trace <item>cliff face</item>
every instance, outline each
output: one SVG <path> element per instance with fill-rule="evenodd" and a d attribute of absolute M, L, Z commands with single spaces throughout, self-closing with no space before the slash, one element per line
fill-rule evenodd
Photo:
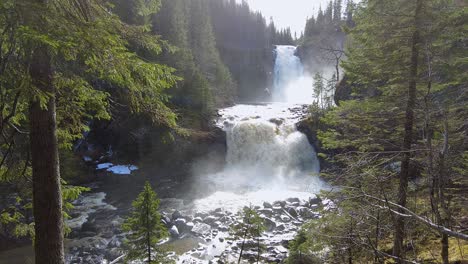
<path fill-rule="evenodd" d="M 377 87 L 366 87 L 360 84 L 352 82 L 345 74 L 341 81 L 337 84 L 334 97 L 335 104 L 339 106 L 341 101 L 351 100 L 356 99 L 360 99 L 372 97 L 380 95 L 381 91 L 379 91 Z"/>
<path fill-rule="evenodd" d="M 352 88 L 350 84 L 347 82 L 349 81 L 346 75 L 345 75 L 341 81 L 337 84 L 335 92 L 334 97 L 335 104 L 339 106 L 341 101 L 349 100 L 351 98 Z"/>

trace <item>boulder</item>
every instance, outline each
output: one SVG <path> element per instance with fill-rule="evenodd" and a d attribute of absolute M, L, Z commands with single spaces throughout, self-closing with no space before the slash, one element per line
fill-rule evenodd
<path fill-rule="evenodd" d="M 203 235 L 208 234 L 211 230 L 211 226 L 207 225 L 209 224 L 201 223 L 195 223 L 191 231 L 196 234 L 199 235 Z"/>
<path fill-rule="evenodd" d="M 211 225 L 214 224 L 217 219 L 216 217 L 212 216 L 208 216 L 203 219 L 203 223 Z"/>
<path fill-rule="evenodd" d="M 276 228 L 276 223 L 272 220 L 269 218 L 263 218 L 265 227 L 266 227 L 267 231 L 271 232 L 272 231 Z"/>
<path fill-rule="evenodd" d="M 275 201 L 273 204 L 273 206 L 279 207 L 277 206 L 281 207 L 285 207 L 286 206 L 286 202 L 284 201 Z"/>
<path fill-rule="evenodd" d="M 300 199 L 298 198 L 288 198 L 286 201 L 290 203 L 297 203 L 295 202 L 300 203 Z"/>
<path fill-rule="evenodd" d="M 322 199 L 317 196 L 313 197 L 310 197 L 309 200 L 309 204 L 310 206 L 316 204 L 320 204 L 322 201 Z"/>
<path fill-rule="evenodd" d="M 82 232 L 85 233 L 83 232 L 97 233 L 98 230 L 96 225 L 94 225 L 96 224 L 88 221 L 84 223 L 81 227 L 81 232 Z"/>
<path fill-rule="evenodd" d="M 169 230 L 170 235 L 175 238 L 178 238 L 180 234 L 178 229 L 177 226 L 173 225 L 175 226 L 172 226 Z"/>
<path fill-rule="evenodd" d="M 177 210 L 173 212 L 172 215 L 172 220 L 175 220 L 182 217 L 181 213 Z"/>
<path fill-rule="evenodd" d="M 261 214 L 265 214 L 263 215 L 270 217 L 273 215 L 273 209 L 271 208 L 263 208 L 265 209 L 261 209 L 257 211 Z"/>
<path fill-rule="evenodd" d="M 195 217 L 193 220 L 194 223 L 199 223 L 203 222 L 203 219 L 200 217 Z"/>
<path fill-rule="evenodd" d="M 295 210 L 297 209 L 290 207 L 292 208 L 288 208 L 287 212 L 293 217 L 296 218 L 298 215 L 297 211 Z"/>
<path fill-rule="evenodd" d="M 188 225 L 186 220 L 183 218 L 179 218 L 175 220 L 174 223 L 177 228 L 179 232 L 186 232 L 191 231 L 191 230 Z M 192 227 L 193 229 L 193 224 Z"/>

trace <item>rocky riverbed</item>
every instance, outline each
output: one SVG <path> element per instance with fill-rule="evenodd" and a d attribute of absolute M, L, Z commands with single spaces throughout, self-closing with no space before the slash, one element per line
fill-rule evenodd
<path fill-rule="evenodd" d="M 193 212 L 188 205 L 179 210 L 162 212 L 162 220 L 170 232 L 171 236 L 164 244 L 179 263 L 228 263 L 232 261 L 237 261 L 240 251 L 242 240 L 233 238 L 230 234 L 230 227 L 241 220 L 237 213 L 219 208 L 206 212 Z M 93 218 L 91 222 L 86 222 L 80 227 L 75 228 L 67 245 L 69 251 L 68 262 L 73 264 L 118 263 L 113 261 L 123 255 L 122 244 L 125 234 L 121 232 L 120 226 L 123 221 L 116 213 L 116 209 L 106 204 L 101 200 L 102 194 L 93 194 L 100 207 L 92 209 Z M 308 220 L 320 217 L 318 211 L 325 203 L 315 196 L 307 200 L 292 198 L 271 203 L 264 201 L 263 205 L 254 207 L 264 221 L 266 230 L 259 239 L 264 248 L 260 255 L 260 261 L 264 263 L 279 263 L 287 257 L 289 244 L 301 226 Z M 246 240 L 242 258 L 247 262 L 257 260 L 257 241 Z M 169 203 L 173 206 L 175 202 L 173 198 L 168 201 L 162 200 L 162 204 Z M 89 205 L 90 198 L 84 199 Z M 98 217 L 100 212 L 103 217 Z"/>

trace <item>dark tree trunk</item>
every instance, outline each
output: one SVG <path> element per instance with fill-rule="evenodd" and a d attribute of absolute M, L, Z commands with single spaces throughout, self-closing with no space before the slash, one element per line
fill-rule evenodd
<path fill-rule="evenodd" d="M 241 262 L 244 248 L 245 244 L 246 237 L 247 235 L 248 230 L 247 228 L 244 234 L 243 241 L 242 241 L 240 254 L 238 260 L 238 264 Z"/>
<path fill-rule="evenodd" d="M 442 243 L 442 248 L 441 252 L 443 264 L 449 264 L 449 244 L 448 235 L 444 234 L 442 234 L 441 245 Z"/>
<path fill-rule="evenodd" d="M 449 202 L 447 198 L 445 193 L 445 189 L 447 185 L 449 180 L 445 162 L 449 146 L 449 131 L 447 118 L 446 116 L 444 123 L 444 142 L 442 150 L 439 155 L 439 162 L 438 185 L 438 200 L 440 204 L 441 208 L 443 212 L 443 217 L 439 214 L 439 224 L 447 227 L 449 226 L 450 220 Z M 442 234 L 441 245 L 441 254 L 442 260 L 444 264 L 449 264 L 449 242 L 447 234 Z"/>
<path fill-rule="evenodd" d="M 258 249 L 257 256 L 257 264 L 259 263 L 261 251 L 260 244 L 260 235 L 258 235 L 257 240 L 257 251 Z"/>
<path fill-rule="evenodd" d="M 420 23 L 423 0 L 417 0 L 415 14 L 415 27 L 412 38 L 412 42 L 411 61 L 408 88 L 408 99 L 406 108 L 405 123 L 404 129 L 405 127 L 403 146 L 402 150 L 404 151 L 399 178 L 398 201 L 398 205 L 406 208 L 407 202 L 407 193 L 409 177 L 411 154 L 411 148 L 413 140 L 414 111 L 416 99 L 416 90 L 418 70 L 419 47 L 420 39 Z M 403 242 L 405 235 L 405 222 L 403 217 L 397 215 L 395 223 L 394 243 L 393 248 L 393 256 L 400 258 L 404 258 Z M 404 213 L 400 208 L 400 213 Z M 400 259 L 397 263 L 402 263 Z"/>
<path fill-rule="evenodd" d="M 151 246 L 150 227 L 150 220 L 149 207 L 150 201 L 149 197 L 149 193 L 147 191 L 146 196 L 146 219 L 147 227 L 146 225 L 147 231 L 147 249 L 148 259 L 148 263 L 152 263 L 151 254 Z"/>
<path fill-rule="evenodd" d="M 46 104 L 46 108 L 41 107 L 39 100 L 33 98 L 30 104 L 30 140 L 33 182 L 33 208 L 35 227 L 35 264 L 64 264 L 62 203 L 59 167 L 58 148 L 56 129 L 56 119 L 55 90 L 52 83 L 52 70 L 50 57 L 45 47 L 39 47 L 34 51 L 30 67 L 30 73 L 33 84 L 39 91 L 51 95 Z"/>

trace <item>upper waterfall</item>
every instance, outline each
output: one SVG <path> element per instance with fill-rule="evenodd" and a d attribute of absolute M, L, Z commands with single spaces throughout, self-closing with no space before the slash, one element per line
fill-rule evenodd
<path fill-rule="evenodd" d="M 276 56 L 274 70 L 274 86 L 272 96 L 273 101 L 278 102 L 301 103 L 311 103 L 313 100 L 313 80 L 304 70 L 303 64 L 298 56 L 296 55 L 297 47 L 293 46 L 286 46 L 278 45 L 275 50 Z"/>

